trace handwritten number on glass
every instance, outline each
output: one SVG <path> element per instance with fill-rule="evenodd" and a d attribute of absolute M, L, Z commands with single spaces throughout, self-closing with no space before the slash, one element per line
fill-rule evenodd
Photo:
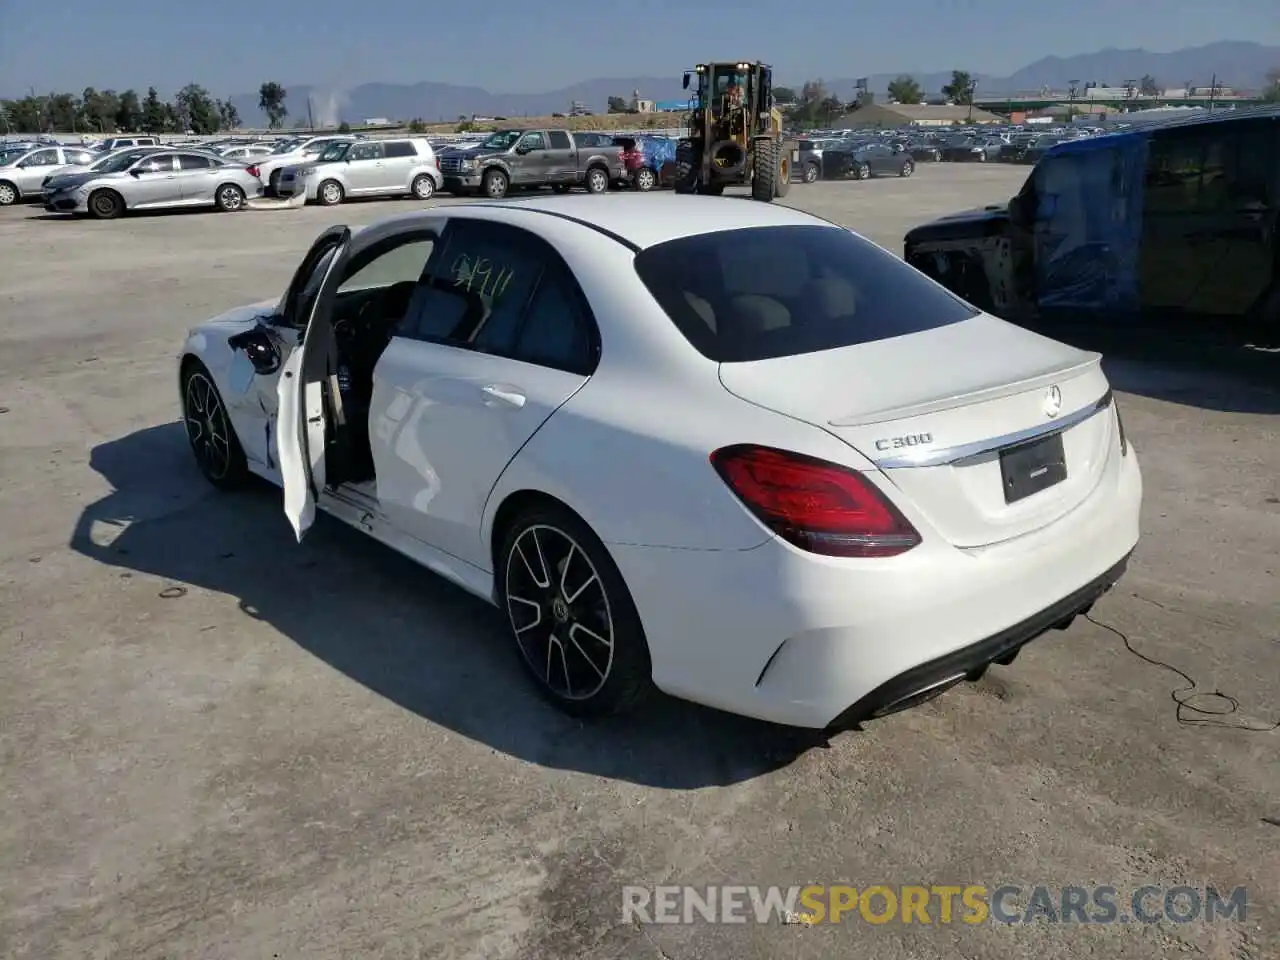
<path fill-rule="evenodd" d="M 452 271 L 454 279 L 454 286 L 487 299 L 492 304 L 498 303 L 506 291 L 515 273 L 510 268 L 496 265 L 487 258 L 473 258 L 463 253 L 454 262 Z"/>

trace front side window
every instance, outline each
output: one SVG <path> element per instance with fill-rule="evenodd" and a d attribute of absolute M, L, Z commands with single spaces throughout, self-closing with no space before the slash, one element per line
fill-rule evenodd
<path fill-rule="evenodd" d="M 401 238 L 396 242 L 365 254 L 356 262 L 352 263 L 347 275 L 340 284 L 337 291 L 339 295 L 350 291 L 389 286 L 407 281 L 418 282 L 435 247 L 436 237 L 432 236 Z"/>
<path fill-rule="evenodd" d="M 173 155 L 150 156 L 138 163 L 136 169 L 142 170 L 143 172 L 154 173 L 171 171 L 173 167 Z"/>
<path fill-rule="evenodd" d="M 522 131 L 514 130 L 496 132 L 485 140 L 480 146 L 481 150 L 489 151 L 506 150 L 510 149 L 519 139 Z"/>
<path fill-rule="evenodd" d="M 546 149 L 546 143 L 541 133 L 529 133 L 524 135 L 520 142 L 520 147 L 526 150 L 533 151 L 542 150 Z"/>
<path fill-rule="evenodd" d="M 22 162 L 26 166 L 34 167 L 39 166 L 52 166 L 58 164 L 58 155 L 56 149 L 49 149 L 34 152 L 26 157 Z"/>
<path fill-rule="evenodd" d="M 709 359 L 719 362 L 744 362 L 830 350 L 933 329 L 975 317 L 979 311 L 879 247 L 845 229 L 818 225 L 746 228 L 695 235 L 652 246 L 636 256 L 635 267 L 640 279 L 692 346 Z"/>

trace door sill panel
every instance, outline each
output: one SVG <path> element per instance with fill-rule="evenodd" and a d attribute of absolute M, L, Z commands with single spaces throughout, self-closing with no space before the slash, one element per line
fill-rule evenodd
<path fill-rule="evenodd" d="M 344 485 L 337 490 L 324 492 L 316 505 L 319 509 L 343 522 L 487 602 L 493 604 L 494 580 L 492 574 L 422 542 L 393 527 L 381 513 L 376 498 L 359 487 L 369 488 L 372 484 Z"/>

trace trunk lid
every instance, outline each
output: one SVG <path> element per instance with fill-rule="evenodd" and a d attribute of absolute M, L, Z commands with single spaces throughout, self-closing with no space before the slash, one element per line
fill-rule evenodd
<path fill-rule="evenodd" d="M 840 438 L 878 467 L 941 536 L 957 547 L 979 547 L 1026 534 L 1061 518 L 1088 497 L 1102 476 L 1111 447 L 1112 417 L 1101 415 L 1111 398 L 1098 354 L 1081 351 L 986 315 L 927 331 L 823 352 L 719 366 L 722 384 L 731 393 L 748 402 L 818 426 Z M 1066 477 L 1039 491 L 1007 503 L 1000 451 L 1023 445 L 1046 432 L 1062 437 Z"/>

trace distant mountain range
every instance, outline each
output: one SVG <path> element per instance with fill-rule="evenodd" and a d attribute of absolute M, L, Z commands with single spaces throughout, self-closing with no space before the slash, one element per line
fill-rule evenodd
<path fill-rule="evenodd" d="M 596 78 L 544 93 L 495 93 L 476 87 L 430 82 L 409 85 L 366 83 L 344 91 L 304 85 L 288 86 L 289 125 L 310 115 L 317 125 L 380 118 L 403 120 L 418 118 L 433 122 L 474 115 L 497 117 L 543 116 L 568 111 L 574 101 L 602 113 L 610 96 L 631 97 L 636 90 L 645 98 L 657 100 L 683 99 L 686 95 L 679 75 L 671 77 Z M 1240 89 L 1257 89 L 1265 85 L 1268 71 L 1280 69 L 1280 48 L 1241 41 L 1224 41 L 1167 53 L 1112 49 L 1068 57 L 1045 57 L 1004 78 L 983 75 L 980 64 L 958 62 L 955 67 L 978 75 L 978 97 L 1042 89 L 1064 90 L 1072 82 L 1119 86 L 1151 74 L 1162 87 L 1208 86 L 1215 74 L 1219 83 Z M 254 126 L 266 124 L 255 92 L 231 98 L 244 122 Z M 950 69 L 931 72 L 900 71 L 912 75 L 927 93 L 934 93 L 951 80 Z M 857 78 L 826 78 L 826 89 L 845 100 L 853 99 Z M 882 95 L 897 73 L 868 76 L 869 89 Z M 808 77 L 777 77 L 779 83 L 800 86 Z"/>

